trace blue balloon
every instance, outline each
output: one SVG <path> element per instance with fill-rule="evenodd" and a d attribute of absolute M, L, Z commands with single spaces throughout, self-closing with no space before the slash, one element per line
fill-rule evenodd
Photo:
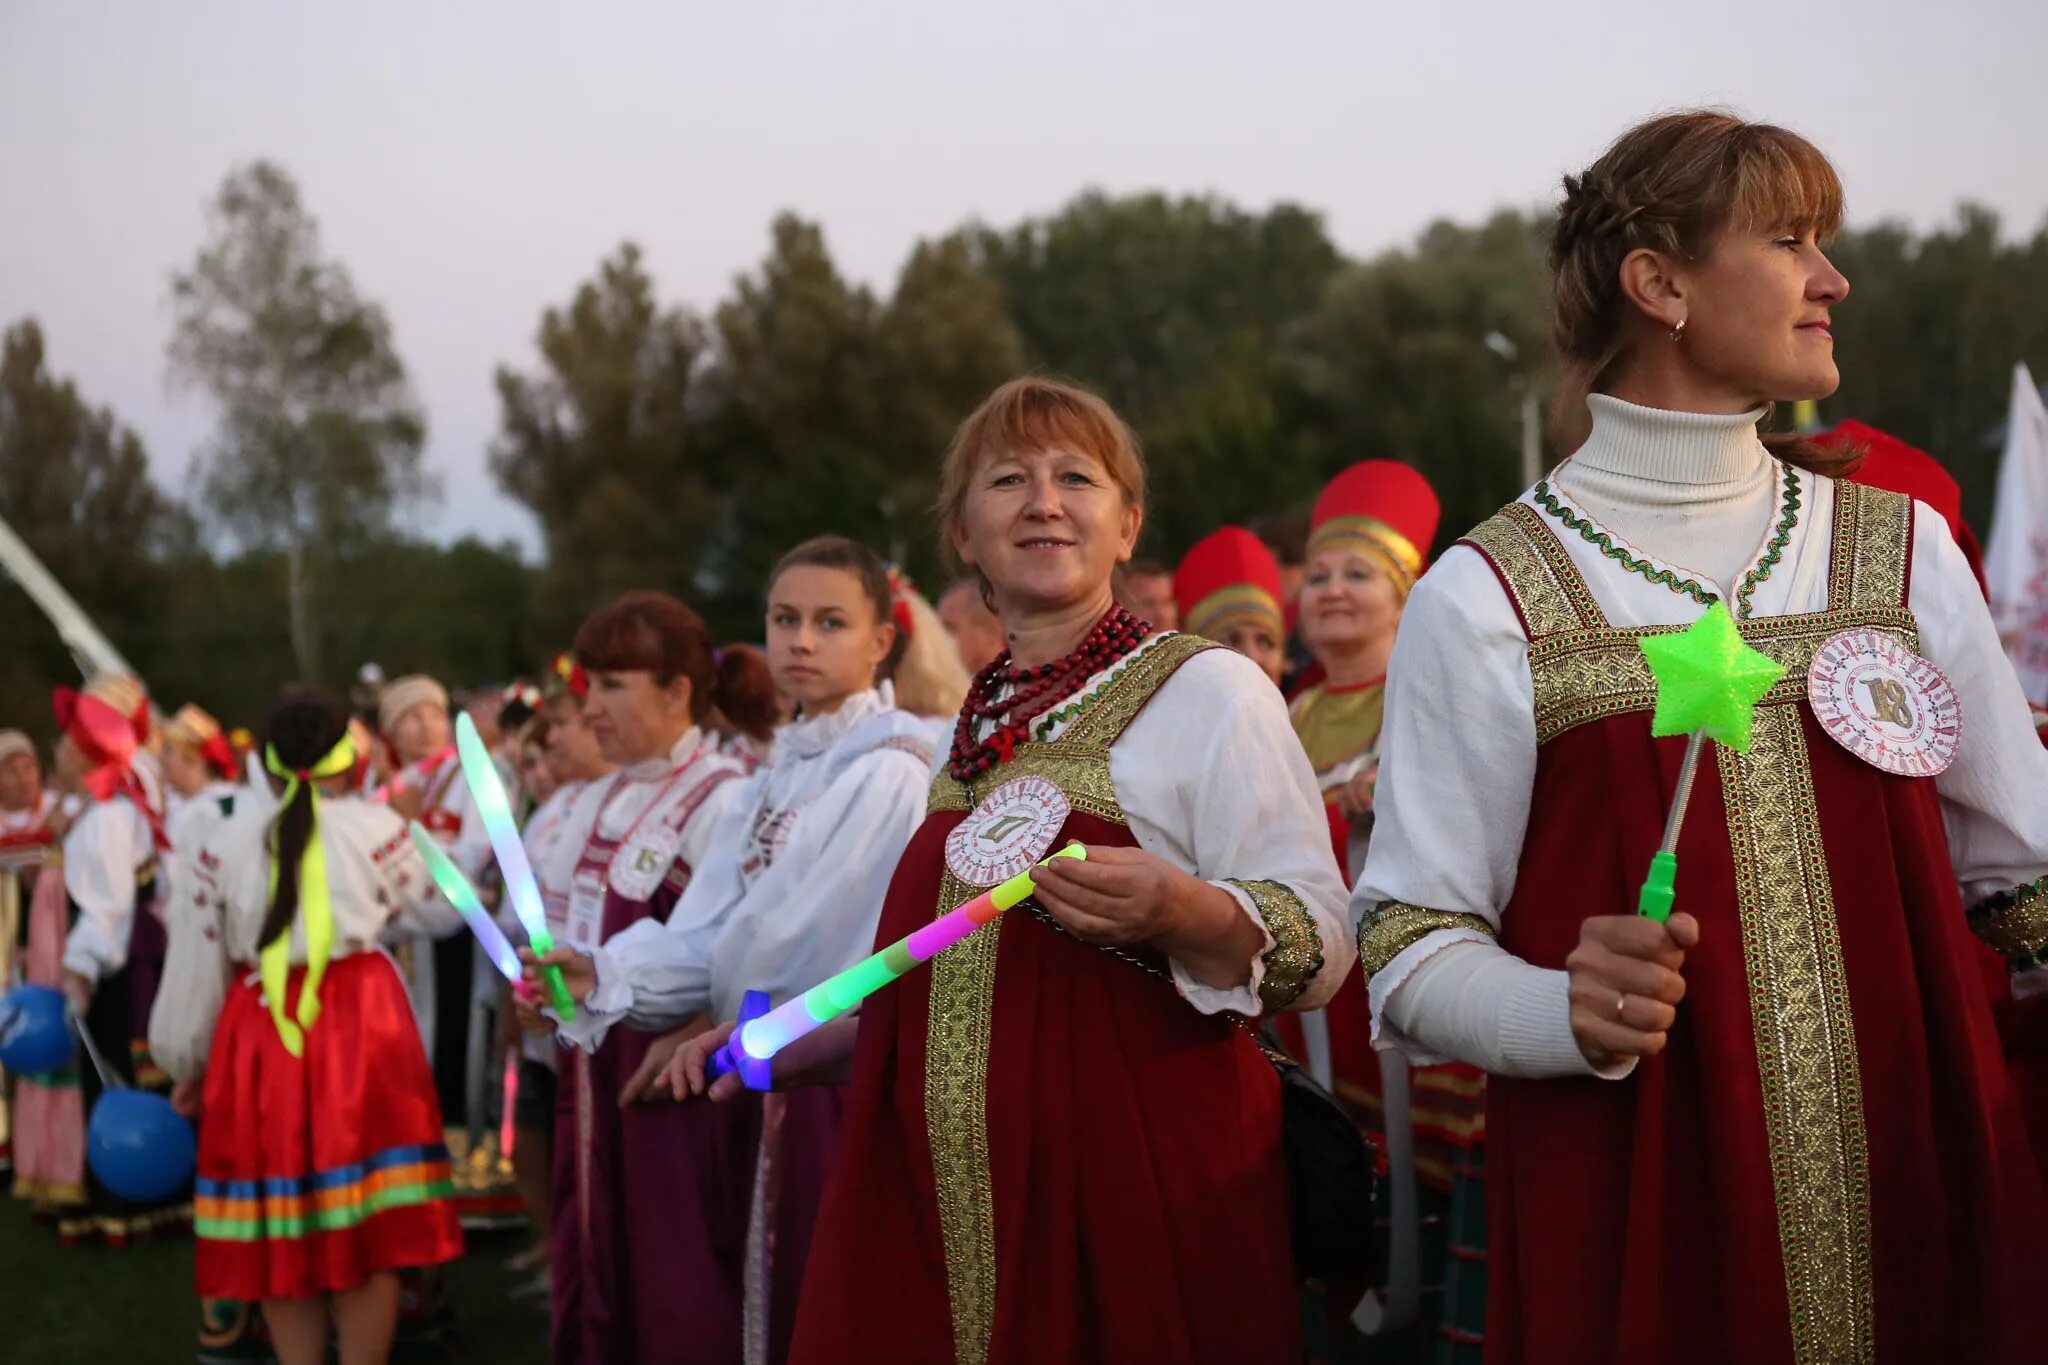
<path fill-rule="evenodd" d="M 136 1089 L 113 1089 L 103 1092 L 94 1106 L 87 1130 L 87 1158 L 93 1172 L 106 1187 L 123 1198 L 139 1202 L 159 1201 L 178 1192 L 192 1176 L 196 1162 L 196 1144 L 192 1125 L 161 1096 Z"/>
<path fill-rule="evenodd" d="M 73 1039 L 66 1015 L 66 1001 L 60 990 L 40 985 L 21 985 L 0 998 L 0 1065 L 20 1075 L 53 1071 L 69 1065 L 73 1057 Z"/>

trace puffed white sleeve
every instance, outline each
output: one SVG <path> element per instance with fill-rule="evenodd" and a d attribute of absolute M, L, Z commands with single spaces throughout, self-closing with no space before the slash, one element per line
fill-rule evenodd
<path fill-rule="evenodd" d="M 438 891 L 404 821 L 386 807 L 363 804 L 361 814 L 369 824 L 367 834 L 372 850 L 371 858 L 379 889 L 392 911 L 385 935 L 439 937 L 450 935 L 464 927 L 460 912 Z"/>
<path fill-rule="evenodd" d="M 929 788 L 928 767 L 923 758 L 899 748 L 878 748 L 854 760 L 798 818 L 787 847 L 751 887 L 743 903 L 720 929 L 712 960 L 712 1008 L 722 1017 L 736 1014 L 742 992 L 764 990 L 778 1006 L 870 954 L 873 948 L 883 904 L 902 851 L 924 819 Z"/>
<path fill-rule="evenodd" d="M 1138 844 L 1226 892 L 1262 934 L 1245 985 L 1223 988 L 1202 983 L 1177 961 L 1168 961 L 1177 990 L 1203 1014 L 1230 1011 L 1248 1015 L 1319 1006 L 1337 991 L 1356 958 L 1345 915 L 1346 892 L 1330 843 L 1327 818 L 1308 758 L 1294 732 L 1285 702 L 1263 672 L 1241 655 L 1217 648 L 1189 658 L 1111 746 L 1111 774 Z"/>
<path fill-rule="evenodd" d="M 137 872 L 149 834 L 140 816 L 125 799 L 95 803 L 82 814 L 64 839 L 63 872 L 66 892 L 79 912 L 67 935 L 61 959 L 62 967 L 96 983 L 121 970 L 126 963 L 137 890 Z"/>
<path fill-rule="evenodd" d="M 1956 689 L 1962 729 L 1954 761 L 1936 780 L 1954 868 L 1972 929 L 2016 970 L 2015 991 L 2036 995 L 2048 985 L 2048 863 L 2048 748 L 2043 748 L 2017 678 L 2002 648 L 1978 583 L 1941 517 L 1923 504 L 1916 504 L 1910 599 L 1918 627 L 1922 654 L 1942 669 Z"/>
<path fill-rule="evenodd" d="M 1470 546 L 1454 546 L 1416 585 L 1403 617 L 1390 663 L 1371 848 L 1350 905 L 1368 990 L 1375 1045 L 1398 1048 L 1419 1063 L 1461 1059 L 1498 1074 L 1533 1077 L 1595 1074 L 1571 1036 L 1568 975 L 1517 959 L 1497 945 L 1502 910 L 1512 895 L 1528 822 L 1537 751 L 1527 637 L 1489 562 Z M 1627 1065 L 1598 1074 L 1625 1075 Z"/>
<path fill-rule="evenodd" d="M 204 1077 L 231 970 L 224 934 L 220 888 L 198 844 L 189 842 L 181 846 L 180 869 L 165 906 L 167 946 L 162 983 L 153 1004 L 147 1030 L 150 1055 L 175 1082 L 197 1082 Z"/>
<path fill-rule="evenodd" d="M 708 857 L 693 866 L 691 878 L 665 922 L 644 918 L 590 951 L 597 983 L 569 1021 L 561 1021 L 550 1006 L 542 1012 L 557 1020 L 558 1039 L 594 1052 L 614 1025 L 624 1022 L 643 1029 L 671 1029 L 703 1010 L 709 997 L 711 950 L 719 924 L 748 891 L 739 863 L 746 823 L 758 791 L 766 781 L 765 772 L 743 782 L 727 781 L 719 793 L 733 792 L 715 818 Z M 700 812 L 690 824 L 706 818 L 707 812 Z"/>

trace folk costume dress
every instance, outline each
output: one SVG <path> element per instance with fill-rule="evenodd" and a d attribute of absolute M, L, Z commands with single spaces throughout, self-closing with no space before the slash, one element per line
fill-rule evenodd
<path fill-rule="evenodd" d="M 1419 1285 L 1425 1333 L 1439 1337 L 1442 1364 L 1477 1359 L 1485 1317 L 1484 1074 L 1472 1066 L 1454 1062 L 1412 1069 L 1407 1079 L 1409 1120 L 1418 1196 Z M 1421 473 L 1398 461 L 1369 460 L 1345 469 L 1323 490 L 1313 510 L 1307 552 L 1311 557 L 1334 550 L 1360 554 L 1390 580 L 1404 601 L 1422 572 L 1440 520 L 1438 497 Z M 1371 810 L 1347 822 L 1335 798 L 1355 775 L 1377 771 L 1385 701 L 1385 677 L 1343 686 L 1319 680 L 1293 698 L 1289 712 L 1325 797 L 1333 845 L 1349 886 L 1361 870 L 1374 824 Z M 1385 1144 L 1380 1061 L 1374 1052 L 1364 978 L 1352 976 L 1325 1010 L 1336 1093 L 1376 1143 Z"/>
<path fill-rule="evenodd" d="M 34 892 L 39 875 L 53 859 L 59 843 L 51 821 L 59 806 L 55 795 L 40 791 L 32 803 L 20 810 L 0 810 L 0 992 L 30 978 L 27 953 Z M 0 1174 L 15 1170 L 13 1137 L 18 1121 L 17 1102 L 23 1085 L 35 1086 L 0 1069 Z M 19 731 L 0 731 L 0 762 L 17 752 L 34 753 L 29 739 Z M 15 1193 L 23 1198 L 43 1198 L 40 1177 L 25 1173 L 17 1178 Z M 57 985 L 54 959 L 37 976 L 36 984 Z M 74 1200 L 83 1196 L 73 1177 L 64 1193 Z M 47 1110 L 47 1101 L 40 1098 L 29 1102 L 30 1111 Z"/>
<path fill-rule="evenodd" d="M 1343 898 L 1311 779 L 1273 685 L 1249 660 L 1191 635 L 1145 631 L 1120 609 L 1104 621 L 1117 653 L 1067 683 L 1019 744 L 980 747 L 996 723 L 974 709 L 1008 661 L 999 657 L 971 691 L 961 737 L 984 760 L 962 781 L 949 764 L 931 779 L 926 815 L 892 879 L 875 941 L 889 944 L 1066 843 L 1142 848 L 1224 889 L 1262 932 L 1246 987 L 1205 987 L 1168 959 L 1086 945 L 1020 905 L 863 1004 L 841 1148 L 819 1221 L 791 1360 L 807 1365 L 884 1359 L 973 1362 L 1293 1362 L 1301 1350 L 1276 1073 L 1241 1024 L 1265 1010 L 1322 1003 L 1351 965 L 1337 910 Z"/>
<path fill-rule="evenodd" d="M 151 730 L 147 697 L 131 679 L 102 676 L 80 694 L 57 689 L 58 720 L 89 766 L 86 782 L 91 799 L 68 830 L 63 843 L 62 880 L 68 906 L 60 956 L 61 968 L 94 983 L 86 1026 L 107 1066 L 126 1084 L 167 1090 L 169 1081 L 150 1056 L 147 1043 L 148 1022 L 165 960 L 165 929 L 160 905 L 161 873 L 171 844 L 165 827 L 162 776 L 154 756 L 139 746 Z M 103 1240 L 119 1245 L 185 1227 L 191 1210 L 185 1192 L 151 1204 L 132 1203 L 105 1189 L 81 1162 L 87 1201 L 84 1207 L 58 1211 L 57 1228 L 61 1240 Z M 75 1062 L 81 1115 L 89 1117 L 103 1084 L 81 1051 Z"/>
<path fill-rule="evenodd" d="M 276 870 L 269 844 L 276 811 L 257 802 L 216 826 L 193 857 L 189 889 L 172 908 L 168 985 L 152 1031 L 175 1078 L 204 1082 L 194 1214 L 197 1288 L 203 1299 L 301 1298 L 356 1287 L 378 1272 L 439 1265 L 462 1254 L 453 1180 L 432 1078 L 401 979 L 379 942 L 391 926 L 434 935 L 458 917 L 436 892 L 401 820 L 386 808 L 354 797 L 317 797 L 313 829 L 322 868 L 301 862 L 298 912 L 288 933 L 267 946 L 259 942 Z"/>
<path fill-rule="evenodd" d="M 2040 1343 L 2028 1306 L 2048 1267 L 2043 1199 L 1966 934 L 1973 929 L 2026 969 L 2048 940 L 2048 766 L 1972 575 L 1939 516 L 1899 494 L 1804 473 L 1767 455 L 1748 416 L 1665 413 L 1595 395 L 1593 435 L 1570 462 L 1449 551 L 1416 590 L 1394 654 L 1377 831 L 1355 905 L 1379 1038 L 1425 1060 L 1453 1054 L 1489 1067 L 1490 1360 L 1820 1361 L 2030 1358 Z M 1692 625 L 1711 599 L 1727 601 L 1747 642 L 1788 667 L 1757 708 L 1747 754 L 1708 745 L 1678 839 L 1677 905 L 1701 922 L 1674 1028 L 1661 1055 L 1595 1075 L 1573 1040 L 1565 963 L 1587 915 L 1629 915 L 1664 822 L 1685 741 L 1650 737 L 1655 686 L 1638 641 Z"/>
<path fill-rule="evenodd" d="M 694 1018 L 733 1020 L 747 989 L 763 990 L 778 1004 L 866 955 L 896 858 L 918 820 L 933 751 L 922 721 L 897 708 L 887 684 L 851 696 L 832 714 L 797 720 L 779 731 L 768 763 L 733 791 L 696 874 L 664 922 L 641 922 L 608 939 L 593 954 L 599 983 L 563 1035 L 578 1042 L 644 1049 L 649 1030 L 669 1031 Z M 838 1129 L 842 1097 L 837 1087 L 765 1098 L 748 1095 L 724 1104 L 655 1102 L 641 1111 L 659 1117 L 665 1146 L 640 1154 L 635 1191 L 665 1182 L 665 1197 L 641 1198 L 631 1255 L 663 1249 L 645 1268 L 658 1295 L 641 1318 L 635 1360 L 677 1362 L 781 1361 L 787 1353 L 813 1223 Z"/>
<path fill-rule="evenodd" d="M 661 1360 L 664 1339 L 687 1343 L 699 1332 L 693 1294 L 681 1276 L 695 1226 L 692 1199 L 677 1192 L 688 1165 L 686 1117 L 675 1104 L 619 1107 L 619 1090 L 645 1057 L 653 1035 L 622 1029 L 593 1050 L 559 1053 L 550 1222 L 553 1360 L 584 1365 Z M 538 873 L 549 918 L 561 926 L 558 942 L 592 953 L 636 924 L 666 919 L 714 849 L 713 834 L 739 786 L 739 765 L 721 755 L 708 733 L 692 727 L 668 754 L 596 780 L 580 792 Z"/>

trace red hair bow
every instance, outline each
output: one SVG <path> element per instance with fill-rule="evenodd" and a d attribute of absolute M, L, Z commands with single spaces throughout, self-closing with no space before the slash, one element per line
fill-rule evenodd
<path fill-rule="evenodd" d="M 231 780 L 236 777 L 239 765 L 233 745 L 226 735 L 217 733 L 200 744 L 199 752 L 211 769 L 223 780 Z"/>
<path fill-rule="evenodd" d="M 158 848 L 170 847 L 158 814 L 132 768 L 133 759 L 151 724 L 148 700 L 142 699 L 133 715 L 125 715 L 98 697 L 60 686 L 53 694 L 53 711 L 58 724 L 78 749 L 88 767 L 82 784 L 97 801 L 109 801 L 118 794 L 127 796 L 147 820 Z"/>

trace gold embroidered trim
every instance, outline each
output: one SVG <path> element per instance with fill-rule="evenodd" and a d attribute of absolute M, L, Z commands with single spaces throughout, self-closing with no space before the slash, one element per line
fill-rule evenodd
<path fill-rule="evenodd" d="M 1973 906 L 1968 913 L 1969 926 L 1986 945 L 2002 955 L 2013 970 L 2026 970 L 2048 961 L 2048 876 L 2003 892 Z"/>
<path fill-rule="evenodd" d="M 995 1312 L 997 1277 L 992 1181 L 987 1140 L 987 1080 L 997 962 L 999 919 L 932 960 L 925 1084 L 925 1112 L 941 1226 L 957 1360 L 963 1365 L 981 1365 L 987 1356 Z M 1167 679 L 1185 661 L 1216 643 L 1172 632 L 1151 643 L 1096 695 L 1095 702 L 1055 739 L 1018 745 L 1011 759 L 969 785 L 941 772 L 933 778 L 927 811 L 970 811 L 981 796 L 1020 776 L 1040 776 L 1057 784 L 1075 809 L 1119 825 L 1126 824 L 1109 772 L 1109 747 Z M 942 874 L 935 915 L 949 913 L 984 888 L 969 886 L 948 868 Z"/>
<path fill-rule="evenodd" d="M 1796 1362 L 1868 1361 L 1875 1357 L 1868 1156 L 1859 1063 L 1842 954 L 1799 707 L 1759 707 L 1750 750 L 1745 756 L 1718 746 L 1728 831 L 1735 858 L 1738 906 Z"/>
<path fill-rule="evenodd" d="M 963 1365 L 978 1365 L 986 1359 L 995 1310 L 996 1272 L 993 1196 L 987 1137 L 987 1077 L 1000 919 L 982 927 L 932 960 L 925 1077 L 925 1111 L 946 1265 L 957 1360 Z M 948 870 L 942 876 L 937 914 L 949 913 L 977 893 Z"/>
<path fill-rule="evenodd" d="M 1836 609 L 1904 606 L 1906 601 L 1913 499 L 1891 491 L 1843 480 L 1836 482 L 1835 525 L 1831 548 L 1829 606 Z"/>
<path fill-rule="evenodd" d="M 1054 739 L 1028 741 L 1017 746 L 1010 761 L 997 767 L 969 787 L 942 770 L 934 776 L 928 795 L 927 814 L 973 809 L 976 788 L 983 794 L 1018 776 L 1040 776 L 1057 784 L 1068 797 L 1073 807 L 1116 824 L 1127 823 L 1111 783 L 1108 766 L 1109 747 L 1174 671 L 1194 655 L 1221 646 L 1195 636 L 1177 632 L 1163 634 L 1132 657 L 1125 668 L 1102 686 L 1094 703 Z"/>
<path fill-rule="evenodd" d="M 1390 964 L 1400 953 L 1429 934 L 1440 930 L 1459 929 L 1471 930 L 1492 938 L 1496 937 L 1495 927 L 1479 915 L 1429 909 L 1395 901 L 1382 901 L 1363 918 L 1358 931 L 1360 961 L 1367 980 Z"/>
<path fill-rule="evenodd" d="M 971 789 L 942 771 L 934 777 L 928 801 L 928 814 L 971 810 L 976 798 L 1017 777 L 1036 776 L 1051 781 L 1065 793 L 1072 807 L 1116 824 L 1126 823 L 1110 779 L 1106 746 L 1074 742 L 1064 737 L 1054 741 L 1033 741 L 1018 745 L 1011 760 L 978 779 Z"/>
<path fill-rule="evenodd" d="M 1538 513 L 1520 502 L 1511 504 L 1462 538 L 1492 560 L 1517 606 L 1532 640 L 1561 632 L 1606 626 L 1606 619 L 1560 541 L 1543 524 Z"/>
<path fill-rule="evenodd" d="M 1301 995 L 1325 964 L 1323 946 L 1314 919 L 1297 893 L 1284 883 L 1268 880 L 1244 881 L 1230 878 L 1228 883 L 1244 892 L 1259 912 L 1276 943 L 1262 958 L 1265 968 L 1259 991 L 1264 1012 L 1282 1011 Z"/>
<path fill-rule="evenodd" d="M 1195 654 L 1222 647 L 1212 641 L 1184 633 L 1165 633 L 1128 661 L 1121 675 L 1098 696 L 1097 701 L 1050 743 L 1098 744 L 1104 754 L 1172 673 Z"/>
<path fill-rule="evenodd" d="M 1529 656 L 1538 744 L 1545 743 L 1578 726 L 1615 715 L 1655 709 L 1655 681 L 1638 644 L 1643 638 L 1682 631 L 1680 625 L 1621 629 L 1612 627 L 1570 631 L 1548 636 L 1532 644 Z M 1910 610 L 1889 606 L 1843 611 L 1752 618 L 1737 624 L 1746 642 L 1787 667 L 1787 672 L 1759 704 L 1795 703 L 1806 696 L 1808 670 L 1819 647 L 1841 631 L 1858 627 L 1876 628 L 1918 651 L 1917 626 Z"/>

